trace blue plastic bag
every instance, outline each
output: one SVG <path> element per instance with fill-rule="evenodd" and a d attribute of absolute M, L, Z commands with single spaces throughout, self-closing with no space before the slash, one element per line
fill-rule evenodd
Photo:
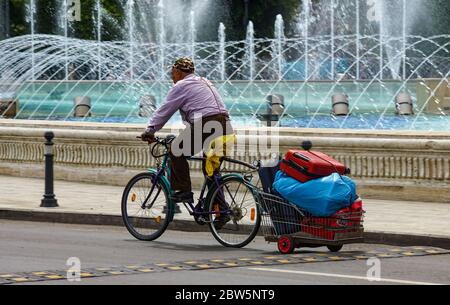
<path fill-rule="evenodd" d="M 314 216 L 321 217 L 329 217 L 335 214 L 342 209 L 350 206 L 356 201 L 358 197 L 356 193 L 356 184 L 349 178 L 345 176 L 341 176 L 336 173 L 324 178 L 317 179 L 302 183 L 294 179 L 279 171 L 276 176 L 273 188 L 284 198 Z"/>

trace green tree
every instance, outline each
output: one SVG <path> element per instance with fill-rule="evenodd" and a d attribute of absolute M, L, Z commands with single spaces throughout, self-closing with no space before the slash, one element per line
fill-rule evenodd
<path fill-rule="evenodd" d="M 101 0 L 102 14 L 102 23 L 101 32 L 102 40 L 107 41 L 123 39 L 122 31 L 123 25 L 124 14 L 120 0 Z M 74 21 L 71 26 L 73 30 L 73 36 L 77 38 L 91 40 L 96 40 L 98 37 L 98 30 L 97 25 L 98 19 L 97 4 L 97 0 L 83 0 L 81 6 L 81 21 Z"/>
<path fill-rule="evenodd" d="M 36 0 L 36 27 L 37 33 L 44 34 L 61 34 L 60 28 L 59 23 L 60 25 L 60 20 L 58 20 L 59 12 L 59 4 L 58 6 L 59 1 L 55 0 Z"/>
<path fill-rule="evenodd" d="M 11 0 L 9 4 L 10 14 L 10 36 L 17 36 L 24 35 L 28 33 L 28 26 L 26 20 L 25 21 L 26 9 L 25 0 Z"/>
<path fill-rule="evenodd" d="M 266 0 L 262 1 L 254 0 L 248 0 L 248 20 L 251 20 L 254 24 L 256 33 L 258 37 L 273 37 L 274 33 L 274 26 L 277 14 L 282 14 L 289 31 L 289 25 L 293 24 L 296 16 L 297 16 L 300 4 L 298 0 Z M 229 7 L 230 17 L 230 25 L 229 37 L 234 40 L 243 39 L 246 34 L 245 15 L 245 0 L 228 0 L 227 2 Z"/>
<path fill-rule="evenodd" d="M 450 1 L 446 0 L 434 0 L 425 4 L 427 7 L 419 12 L 414 12 L 417 14 L 412 31 L 415 35 L 426 36 L 431 36 L 445 34 L 450 34 Z"/>

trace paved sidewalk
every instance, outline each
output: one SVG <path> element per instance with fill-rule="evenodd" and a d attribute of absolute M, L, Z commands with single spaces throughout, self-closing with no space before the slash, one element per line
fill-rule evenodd
<path fill-rule="evenodd" d="M 55 191 L 60 207 L 53 209 L 39 208 L 44 191 L 44 181 L 40 179 L 23 178 L 0 176 L 0 210 L 52 213 L 67 213 L 103 215 L 120 215 L 120 203 L 124 187 L 108 186 L 59 181 L 55 182 Z M 381 200 L 364 200 L 367 213 L 365 227 L 367 232 L 380 232 L 407 235 L 432 236 L 450 239 L 450 204 L 446 204 L 418 202 L 408 202 Z M 191 220 L 189 216 L 184 213 L 180 215 L 176 215 L 176 219 Z"/>

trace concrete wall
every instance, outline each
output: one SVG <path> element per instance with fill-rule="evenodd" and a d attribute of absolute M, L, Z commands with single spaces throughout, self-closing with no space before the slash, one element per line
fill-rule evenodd
<path fill-rule="evenodd" d="M 366 198 L 439 202 L 450 202 L 450 133 L 383 132 L 297 129 L 270 129 L 269 135 L 254 135 L 255 129 L 239 130 L 241 146 L 237 147 L 235 154 L 236 158 L 249 162 L 269 156 L 276 149 L 272 148 L 251 152 L 247 151 L 251 141 L 279 141 L 281 154 L 290 148 L 298 148 L 303 140 L 308 139 L 313 141 L 315 150 L 319 150 L 329 154 L 352 169 L 352 177 L 358 182 L 360 195 Z M 140 125 L 135 125 L 44 122 L 0 120 L 0 174 L 29 177 L 43 177 L 44 131 L 51 130 L 55 131 L 56 179 L 104 184 L 124 185 L 133 175 L 155 165 L 155 160 L 149 155 L 149 147 L 136 139 L 144 127 Z M 192 163 L 194 185 L 200 185 L 200 164 Z M 244 170 L 236 166 L 227 164 L 228 170 Z"/>

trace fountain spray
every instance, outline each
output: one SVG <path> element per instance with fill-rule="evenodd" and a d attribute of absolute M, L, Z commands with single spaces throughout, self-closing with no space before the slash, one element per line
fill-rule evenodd
<path fill-rule="evenodd" d="M 129 40 L 130 48 L 129 52 L 130 56 L 129 59 L 130 79 L 133 80 L 134 78 L 134 43 L 135 45 L 134 38 L 134 0 L 128 0 L 127 3 L 127 16 L 128 20 Z"/>
<path fill-rule="evenodd" d="M 249 80 L 253 81 L 255 76 L 255 47 L 254 36 L 255 34 L 254 29 L 254 25 L 252 21 L 249 21 L 248 27 L 247 30 L 246 42 L 247 56 L 249 64 Z"/>
<path fill-rule="evenodd" d="M 196 33 L 195 14 L 196 13 L 192 10 L 190 13 L 190 20 L 189 33 L 190 53 L 190 57 L 193 59 L 191 60 L 195 60 L 195 49 Z"/>
<path fill-rule="evenodd" d="M 220 79 L 223 81 L 227 80 L 226 79 L 226 55 L 225 46 L 226 36 L 225 32 L 226 28 L 224 24 L 220 22 L 219 29 L 219 35 L 218 33 L 219 40 L 219 44 L 220 64 L 219 62 L 220 70 Z"/>
<path fill-rule="evenodd" d="M 31 77 L 34 82 L 36 80 L 35 69 L 35 15 L 36 11 L 35 0 L 30 0 L 29 17 L 30 26 L 31 34 L 31 67 L 32 75 Z"/>
<path fill-rule="evenodd" d="M 283 18 L 281 14 L 280 14 L 276 16 L 275 29 L 275 50 L 274 55 L 277 61 L 277 68 L 278 80 L 282 80 L 283 78 L 283 67 L 284 63 L 283 48 L 283 44 L 285 39 L 284 30 L 284 22 Z"/>
<path fill-rule="evenodd" d="M 96 4 L 97 16 L 97 32 L 98 52 L 98 80 L 102 80 L 102 45 L 101 47 L 102 35 L 101 31 L 102 29 L 102 11 L 101 0 L 97 0 Z"/>
<path fill-rule="evenodd" d="M 330 19 L 331 27 L 331 80 L 335 80 L 335 74 L 336 76 L 335 69 L 335 10 L 335 0 L 331 0 L 330 3 L 330 10 L 331 15 Z"/>
<path fill-rule="evenodd" d="M 160 0 L 158 4 L 158 15 L 157 20 L 158 18 L 159 32 L 158 37 L 159 51 L 160 75 L 160 79 L 163 80 L 166 78 L 165 71 L 165 47 L 166 39 L 165 30 L 164 9 L 164 4 L 163 0 Z"/>

